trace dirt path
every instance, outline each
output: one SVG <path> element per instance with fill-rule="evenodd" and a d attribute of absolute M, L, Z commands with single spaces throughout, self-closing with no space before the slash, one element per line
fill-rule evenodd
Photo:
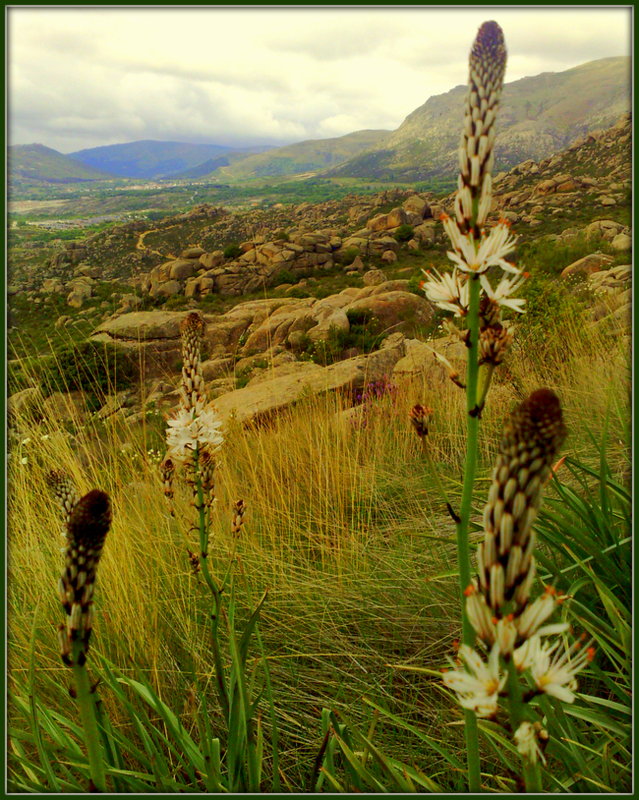
<path fill-rule="evenodd" d="M 152 233 L 168 230 L 171 228 L 178 227 L 179 222 L 165 228 L 147 230 L 139 234 L 136 244 L 136 249 L 141 250 L 146 250 L 154 254 L 158 255 L 167 260 L 175 259 L 178 257 L 170 253 L 165 254 L 147 247 L 144 243 L 144 240 L 146 236 Z"/>

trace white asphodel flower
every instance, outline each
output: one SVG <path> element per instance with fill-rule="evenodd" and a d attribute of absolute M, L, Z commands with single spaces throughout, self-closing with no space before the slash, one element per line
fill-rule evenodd
<path fill-rule="evenodd" d="M 436 277 L 431 276 L 429 271 L 424 271 L 426 277 L 421 286 L 429 300 L 442 309 L 453 312 L 456 316 L 462 316 L 467 313 L 468 305 L 468 283 L 458 274 L 458 270 L 454 269 L 452 274 L 448 273 L 441 274 L 433 268 Z"/>
<path fill-rule="evenodd" d="M 507 678 L 506 674 L 500 674 L 499 645 L 495 644 L 492 649 L 486 663 L 475 650 L 467 645 L 460 645 L 459 656 L 465 667 L 444 672 L 443 679 L 445 685 L 457 694 L 459 703 L 463 708 L 475 711 L 481 717 L 491 717 L 496 713 L 499 693 L 504 686 Z"/>
<path fill-rule="evenodd" d="M 524 758 L 533 763 L 540 759 L 545 763 L 546 759 L 539 745 L 538 733 L 533 724 L 528 721 L 523 721 L 514 734 L 514 739 L 518 751 Z"/>
<path fill-rule="evenodd" d="M 513 655 L 513 660 L 518 671 L 522 672 L 531 667 L 537 657 L 538 650 L 541 646 L 541 637 L 566 633 L 570 628 L 570 623 L 558 623 L 542 626 L 535 635 L 528 639 L 519 647 L 514 650 Z"/>
<path fill-rule="evenodd" d="M 571 647 L 559 654 L 555 653 L 562 640 L 558 640 L 553 644 L 538 644 L 532 657 L 531 674 L 538 690 L 555 697 L 564 702 L 569 703 L 574 702 L 577 685 L 576 676 L 594 657 L 594 648 L 590 646 L 583 648 L 581 643 L 578 639 Z"/>
<path fill-rule="evenodd" d="M 463 234 L 455 221 L 444 213 L 441 218 L 446 232 L 450 239 L 455 252 L 448 251 L 447 255 L 460 270 L 469 273 L 481 274 L 487 271 L 491 266 L 498 266 L 507 272 L 519 275 L 521 270 L 504 258 L 514 249 L 517 238 L 511 235 L 509 226 L 505 221 L 501 221 L 491 229 L 490 233 L 476 242 L 471 234 Z"/>
<path fill-rule="evenodd" d="M 540 631 L 543 625 L 564 598 L 558 595 L 553 587 L 547 586 L 545 592 L 532 603 L 527 606 L 517 621 L 518 634 L 521 638 L 528 639 Z"/>
<path fill-rule="evenodd" d="M 497 285 L 495 289 L 492 288 L 487 275 L 483 274 L 480 277 L 481 284 L 489 298 L 501 306 L 509 308 L 518 313 L 525 313 L 524 307 L 526 300 L 512 297 L 512 296 L 521 286 L 526 278 L 523 274 L 512 279 L 504 276 Z"/>
<path fill-rule="evenodd" d="M 217 451 L 223 442 L 223 437 L 220 430 L 222 423 L 216 413 L 210 409 L 203 410 L 198 413 L 194 410 L 181 409 L 176 416 L 169 420 L 166 435 L 168 450 L 166 454 L 177 461 L 183 461 L 190 457 L 196 449 L 206 449 L 210 452 Z"/>

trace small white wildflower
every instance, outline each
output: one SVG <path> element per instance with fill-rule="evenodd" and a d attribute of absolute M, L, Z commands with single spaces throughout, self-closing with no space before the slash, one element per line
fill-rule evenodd
<path fill-rule="evenodd" d="M 519 647 L 514 650 L 513 655 L 513 660 L 518 671 L 521 672 L 531 667 L 536 660 L 538 651 L 541 646 L 541 637 L 546 636 L 566 633 L 570 627 L 569 623 L 557 623 L 540 627 L 535 635 L 528 639 Z"/>
<path fill-rule="evenodd" d="M 457 316 L 462 316 L 467 313 L 469 300 L 468 287 L 468 282 L 462 279 L 455 267 L 452 274 L 446 273 L 442 274 L 433 268 L 436 278 L 430 276 L 429 271 L 425 271 L 426 277 L 421 286 L 429 300 L 444 310 L 450 311 Z"/>
<path fill-rule="evenodd" d="M 22 465 L 26 465 L 28 462 L 28 458 L 26 457 L 22 457 L 20 462 Z"/>
<path fill-rule="evenodd" d="M 521 270 L 504 259 L 514 248 L 517 238 L 511 235 L 508 223 L 502 221 L 492 228 L 490 233 L 476 242 L 471 234 L 462 234 L 456 222 L 445 213 L 442 217 L 443 224 L 454 248 L 455 252 L 448 251 L 447 255 L 460 270 L 469 273 L 483 274 L 492 266 L 500 266 L 504 271 L 520 275 Z"/>
<path fill-rule="evenodd" d="M 525 639 L 529 638 L 539 631 L 544 622 L 550 617 L 563 598 L 556 595 L 555 590 L 551 587 L 546 587 L 546 591 L 531 604 L 528 605 L 518 619 L 517 624 L 519 636 Z"/>
<path fill-rule="evenodd" d="M 525 300 L 512 297 L 512 295 L 520 288 L 526 277 L 524 274 L 511 279 L 503 276 L 494 291 L 486 275 L 481 275 L 480 280 L 483 287 L 488 297 L 499 305 L 509 308 L 518 313 L 524 313 Z"/>
<path fill-rule="evenodd" d="M 558 639 L 553 645 L 546 644 L 537 647 L 531 666 L 531 674 L 539 691 L 553 696 L 566 703 L 574 702 L 577 686 L 576 675 L 594 658 L 594 648 L 590 646 L 582 649 L 582 645 L 579 640 L 563 653 L 551 656 L 561 643 Z M 575 658 L 570 657 L 577 651 Z"/>
<path fill-rule="evenodd" d="M 27 445 L 31 442 L 31 438 L 29 437 L 28 437 L 23 440 L 22 439 L 21 445 L 23 446 Z"/>
<path fill-rule="evenodd" d="M 539 745 L 538 734 L 535 725 L 525 720 L 519 727 L 515 733 L 514 738 L 518 751 L 524 758 L 534 764 L 539 758 L 545 763 L 546 759 Z"/>
<path fill-rule="evenodd" d="M 220 431 L 222 423 L 216 413 L 210 409 L 206 409 L 197 413 L 193 410 L 181 409 L 173 419 L 169 419 L 166 435 L 169 456 L 177 461 L 185 461 L 199 447 L 215 452 L 223 442 L 223 437 Z"/>
<path fill-rule="evenodd" d="M 45 441 L 48 440 L 49 440 L 50 436 L 49 434 L 43 434 L 40 438 Z"/>
<path fill-rule="evenodd" d="M 506 674 L 500 674 L 499 651 L 499 644 L 494 644 L 486 663 L 473 648 L 466 645 L 460 645 L 459 656 L 466 668 L 462 668 L 445 672 L 442 677 L 446 686 L 456 692 L 460 705 L 464 708 L 475 711 L 480 717 L 491 717 L 496 713 L 499 693 L 506 683 Z"/>

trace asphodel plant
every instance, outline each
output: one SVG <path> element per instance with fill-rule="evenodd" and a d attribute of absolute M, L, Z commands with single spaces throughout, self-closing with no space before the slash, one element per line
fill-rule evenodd
<path fill-rule="evenodd" d="M 211 617 L 212 645 L 219 701 L 225 715 L 229 715 L 229 692 L 225 682 L 223 660 L 219 640 L 219 624 L 222 611 L 222 594 L 230 577 L 231 563 L 221 581 L 212 574 L 209 564 L 209 546 L 211 535 L 211 511 L 216 500 L 215 477 L 218 455 L 224 442 L 221 419 L 208 402 L 201 366 L 201 353 L 205 327 L 204 319 L 196 312 L 187 314 L 181 324 L 182 369 L 179 407 L 169 420 L 166 434 L 167 452 L 161 468 L 165 494 L 172 504 L 175 479 L 180 472 L 191 493 L 191 499 L 196 515 L 196 528 L 200 534 L 196 552 L 187 551 L 192 570 L 201 573 L 212 595 L 214 608 Z M 246 505 L 243 500 L 237 500 L 232 509 L 231 533 L 236 538 L 242 529 Z"/>
<path fill-rule="evenodd" d="M 545 624 L 562 599 L 550 586 L 535 600 L 531 601 L 535 575 L 533 522 L 539 506 L 542 488 L 550 474 L 551 464 L 565 436 L 560 403 L 552 391 L 543 388 L 532 394 L 514 413 L 505 430 L 484 515 L 484 539 L 477 550 L 477 578 L 472 576 L 468 533 L 477 459 L 479 424 L 495 369 L 503 362 L 514 337 L 506 315 L 524 313 L 525 300 L 514 296 L 527 276 L 507 258 L 517 242 L 504 218 L 489 228 L 488 219 L 493 210 L 492 179 L 496 118 L 505 74 L 506 52 L 503 34 L 496 21 L 482 24 L 471 50 L 468 87 L 459 152 L 459 174 L 453 216 L 441 215 L 450 244 L 451 273 L 427 272 L 422 286 L 429 300 L 454 316 L 449 328 L 466 344 L 467 362 L 465 382 L 444 357 L 434 353 L 448 369 L 451 380 L 466 392 L 467 434 L 463 487 L 459 514 L 451 509 L 456 520 L 460 597 L 462 609 L 462 642 L 458 656 L 458 668 L 444 674 L 444 683 L 456 692 L 465 715 L 469 791 L 480 791 L 480 767 L 476 716 L 497 718 L 502 700 L 508 712 L 507 726 L 522 757 L 523 784 L 528 791 L 541 789 L 540 764 L 549 735 L 528 704 L 539 694 L 549 694 L 565 702 L 573 702 L 575 675 L 593 656 L 592 648 L 581 648 L 580 641 L 565 649 L 562 638 L 548 639 L 566 633 L 568 624 Z"/>
<path fill-rule="evenodd" d="M 97 725 L 94 688 L 91 684 L 86 666 L 93 621 L 93 601 L 97 570 L 105 539 L 111 525 L 111 509 L 109 497 L 106 493 L 96 489 L 79 498 L 72 481 L 63 473 L 57 471 L 49 474 L 48 482 L 61 506 L 66 526 L 67 543 L 65 555 L 65 567 L 59 582 L 59 596 L 66 615 L 66 622 L 59 626 L 58 633 L 62 662 L 73 670 L 74 682 L 74 692 L 83 728 L 91 778 L 90 791 L 106 792 L 106 783 L 103 754 Z"/>
<path fill-rule="evenodd" d="M 258 791 L 261 784 L 261 737 L 257 701 L 250 702 L 250 681 L 247 676 L 247 652 L 251 634 L 255 631 L 266 592 L 253 610 L 241 636 L 237 633 L 235 620 L 236 608 L 231 558 L 221 579 L 216 578 L 209 564 L 209 544 L 213 532 L 211 511 L 216 500 L 215 479 L 219 452 L 224 442 L 221 419 L 207 400 L 201 365 L 201 353 L 206 321 L 194 311 L 186 316 L 181 325 L 182 354 L 181 399 L 175 414 L 169 419 L 166 433 L 167 453 L 161 467 L 165 494 L 172 504 L 176 476 L 181 474 L 185 480 L 197 518 L 196 528 L 199 533 L 199 546 L 196 552 L 187 551 L 193 571 L 201 574 L 213 597 L 213 609 L 209 617 L 217 694 L 227 729 L 226 763 L 229 776 L 229 791 Z M 232 505 L 230 531 L 234 544 L 241 535 L 245 519 L 246 503 L 240 498 Z M 220 637 L 220 619 L 225 623 L 228 656 L 223 658 Z"/>
<path fill-rule="evenodd" d="M 527 791 L 541 791 L 540 763 L 545 761 L 544 750 L 550 738 L 538 706 L 530 704 L 542 694 L 570 704 L 575 700 L 576 675 L 594 657 L 594 650 L 578 639 L 568 647 L 564 636 L 569 629 L 569 623 L 553 623 L 548 621 L 564 599 L 549 585 L 533 600 L 536 569 L 534 552 L 536 541 L 533 525 L 539 509 L 543 487 L 550 477 L 553 462 L 566 434 L 559 399 L 551 390 L 544 388 L 532 393 L 512 414 L 505 427 L 483 516 L 484 537 L 477 550 L 477 575 L 465 588 L 467 615 L 479 640 L 477 649 L 463 643 L 459 651 L 457 668 L 444 672 L 443 683 L 456 692 L 460 705 L 469 712 L 500 722 L 512 738 L 522 758 L 523 783 Z"/>
<path fill-rule="evenodd" d="M 503 310 L 522 313 L 524 301 L 513 297 L 524 278 L 517 267 L 504 258 L 513 250 L 515 240 L 505 219 L 488 229 L 487 221 L 492 208 L 492 176 L 496 122 L 506 66 L 506 51 L 502 29 L 492 20 L 482 25 L 473 44 L 469 61 L 469 78 L 459 150 L 459 175 L 453 217 L 443 213 L 442 221 L 452 247 L 448 254 L 453 266 L 451 273 L 428 272 L 422 285 L 428 300 L 454 316 L 450 328 L 467 346 L 467 363 L 465 383 L 443 356 L 435 354 L 448 368 L 451 379 L 465 391 L 467 422 L 466 451 L 461 505 L 458 512 L 450 509 L 457 523 L 457 546 L 463 642 L 466 647 L 473 647 L 475 632 L 468 616 L 465 593 L 471 579 L 471 568 L 468 532 L 477 459 L 479 422 L 494 370 L 503 360 L 512 340 L 512 333 L 503 317 Z M 476 713 L 467 709 L 465 723 L 469 790 L 476 793 L 481 788 Z"/>
<path fill-rule="evenodd" d="M 175 479 L 179 469 L 191 492 L 192 504 L 196 512 L 198 537 L 196 552 L 188 551 L 189 560 L 194 572 L 201 572 L 213 598 L 214 608 L 211 617 L 212 646 L 219 702 L 225 714 L 229 711 L 228 693 L 223 677 L 223 662 L 218 633 L 221 608 L 221 595 L 223 587 L 211 573 L 208 562 L 211 527 L 211 510 L 216 500 L 215 487 L 216 457 L 224 441 L 221 431 L 221 420 L 215 411 L 208 406 L 201 366 L 201 351 L 205 322 L 197 312 L 191 312 L 181 322 L 182 366 L 179 407 L 169 420 L 166 433 L 167 451 L 161 467 L 165 495 L 172 505 Z"/>

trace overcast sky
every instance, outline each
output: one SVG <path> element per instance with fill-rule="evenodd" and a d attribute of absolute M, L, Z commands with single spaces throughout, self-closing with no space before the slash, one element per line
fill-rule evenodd
<path fill-rule="evenodd" d="M 141 139 L 153 139 L 229 145 L 276 144 L 337 136 L 361 129 L 396 129 L 407 115 L 431 97 L 466 82 L 468 50 L 481 22 L 494 18 L 504 30 L 508 52 L 507 82 L 549 71 L 561 71 L 597 58 L 631 54 L 631 13 L 629 8 L 429 8 L 234 8 L 50 8 L 8 8 L 9 135 L 11 144 L 43 143 L 62 152 Z"/>

